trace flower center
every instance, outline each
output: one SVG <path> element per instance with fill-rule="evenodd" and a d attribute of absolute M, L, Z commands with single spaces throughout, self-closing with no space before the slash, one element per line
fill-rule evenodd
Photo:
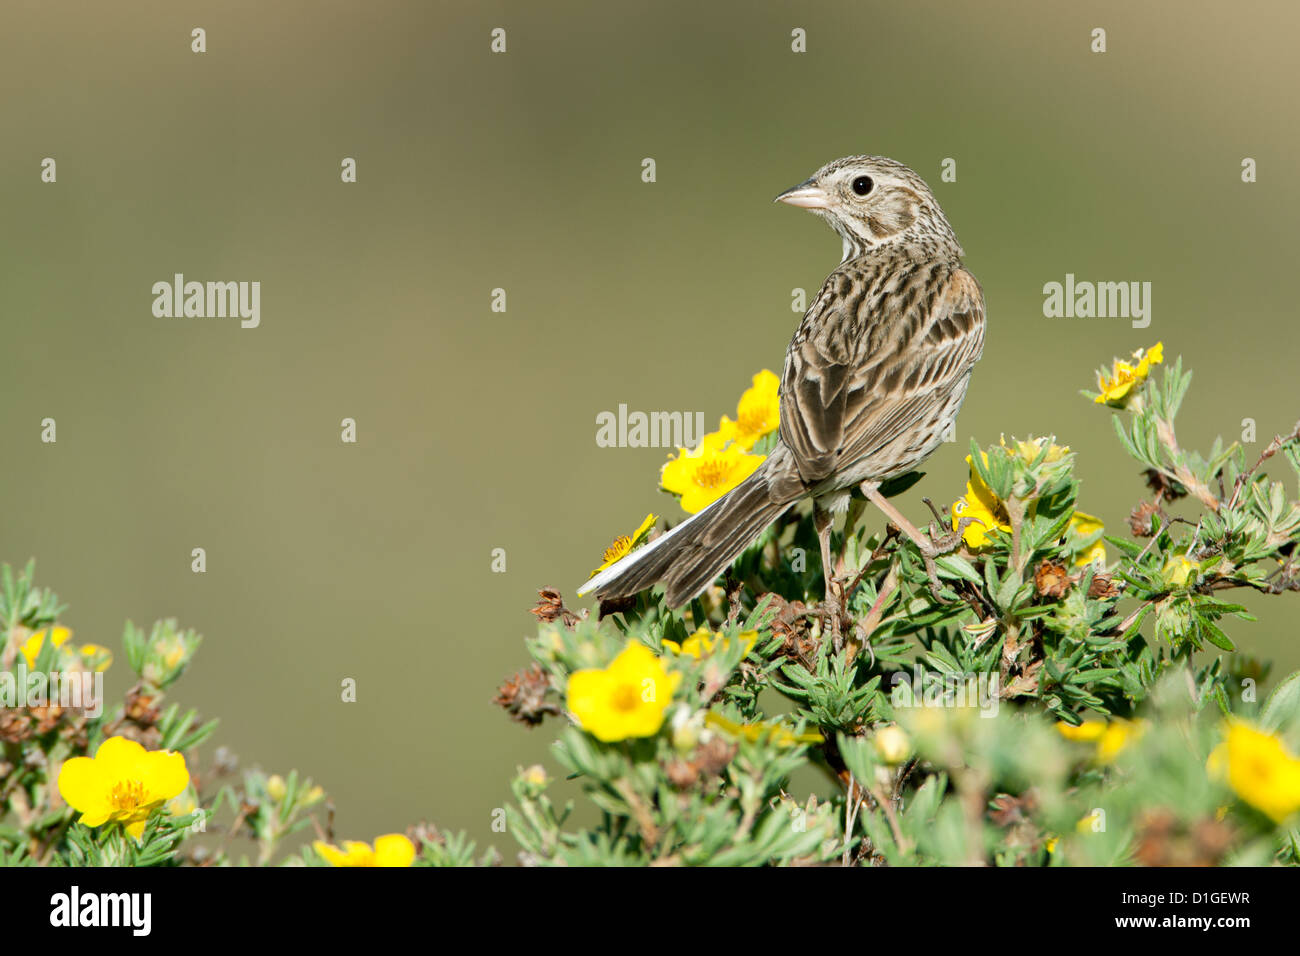
<path fill-rule="evenodd" d="M 621 558 L 630 552 L 631 544 L 631 540 L 627 535 L 617 537 L 608 549 L 604 550 L 603 559 L 606 563 L 611 563 Z"/>
<path fill-rule="evenodd" d="M 127 780 L 115 784 L 111 790 L 110 799 L 115 809 L 123 811 L 133 811 L 139 808 L 145 801 L 145 789 L 143 783 L 135 780 Z"/>
<path fill-rule="evenodd" d="M 728 476 L 729 468 L 723 461 L 711 460 L 700 464 L 695 470 L 693 478 L 696 484 L 705 489 L 713 489 L 725 484 Z"/>
<path fill-rule="evenodd" d="M 737 424 L 740 431 L 747 435 L 759 435 L 765 433 L 768 429 L 767 417 L 764 411 L 759 410 L 739 413 Z"/>
<path fill-rule="evenodd" d="M 637 708 L 639 700 L 635 685 L 624 683 L 618 685 L 614 690 L 611 696 L 611 705 L 613 709 L 623 712 L 631 712 Z"/>

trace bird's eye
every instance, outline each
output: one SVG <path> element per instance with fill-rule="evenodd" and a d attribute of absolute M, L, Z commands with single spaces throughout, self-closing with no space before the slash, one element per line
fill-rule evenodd
<path fill-rule="evenodd" d="M 860 196 L 865 196 L 870 193 L 873 188 L 874 183 L 870 176 L 859 176 L 853 180 L 851 185 L 854 192 Z"/>

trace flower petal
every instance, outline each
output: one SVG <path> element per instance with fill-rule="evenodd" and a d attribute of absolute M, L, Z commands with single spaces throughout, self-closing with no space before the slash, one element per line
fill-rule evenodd
<path fill-rule="evenodd" d="M 107 777 L 111 779 L 128 779 L 137 777 L 140 762 L 147 752 L 143 746 L 137 742 L 121 736 L 117 736 L 106 739 L 95 752 L 95 762 L 102 767 Z"/>
<path fill-rule="evenodd" d="M 110 806 L 108 802 L 111 785 L 105 774 L 103 765 L 88 757 L 80 756 L 65 760 L 58 774 L 57 785 L 60 795 L 69 806 L 85 814 L 103 810 L 106 818 Z"/>
<path fill-rule="evenodd" d="M 409 867 L 416 857 L 416 849 L 412 841 L 402 834 L 387 834 L 376 837 L 374 845 L 375 866 L 386 867 Z"/>
<path fill-rule="evenodd" d="M 189 784 L 190 776 L 183 756 L 180 752 L 161 751 L 147 752 L 140 761 L 141 780 L 146 787 L 146 803 L 169 800 L 183 792 Z"/>

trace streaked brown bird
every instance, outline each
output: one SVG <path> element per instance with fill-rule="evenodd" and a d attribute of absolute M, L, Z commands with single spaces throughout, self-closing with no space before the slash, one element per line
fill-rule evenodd
<path fill-rule="evenodd" d="M 780 440 L 761 466 L 745 481 L 708 507 L 587 581 L 579 590 L 606 599 L 625 598 L 662 582 L 668 604 L 677 608 L 705 590 L 767 526 L 806 496 L 812 496 L 828 600 L 833 592 L 830 536 L 833 513 L 847 509 L 855 486 L 919 546 L 936 596 L 939 588 L 933 558 L 957 546 L 959 532 L 933 540 L 913 526 L 880 492 L 881 483 L 911 471 L 937 449 L 953 425 L 983 347 L 985 314 L 982 291 L 975 277 L 961 266 L 962 248 L 929 187 L 912 169 L 884 157 L 856 156 L 836 160 L 775 199 L 820 214 L 843 239 L 843 260 L 826 280 L 788 346 L 780 390 Z"/>

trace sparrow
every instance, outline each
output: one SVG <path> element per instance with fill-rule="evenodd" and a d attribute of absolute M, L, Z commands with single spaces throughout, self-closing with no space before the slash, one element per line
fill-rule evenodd
<path fill-rule="evenodd" d="M 980 283 L 962 264 L 963 250 L 936 199 L 922 178 L 904 164 L 880 156 L 853 156 L 830 162 L 805 181 L 779 194 L 774 201 L 809 210 L 823 218 L 842 239 L 843 256 L 806 312 L 787 349 L 779 393 L 779 440 L 760 468 L 720 499 L 583 583 L 577 594 L 595 593 L 601 600 L 624 598 L 661 584 L 669 607 L 681 607 L 706 589 L 763 530 L 806 497 L 812 499 L 828 601 L 835 587 L 829 542 L 834 514 L 846 510 L 856 488 L 919 547 L 936 598 L 940 589 L 933 558 L 957 547 L 961 530 L 933 539 L 920 531 L 880 493 L 881 484 L 914 470 L 939 447 L 952 430 L 983 347 L 986 314 Z"/>

